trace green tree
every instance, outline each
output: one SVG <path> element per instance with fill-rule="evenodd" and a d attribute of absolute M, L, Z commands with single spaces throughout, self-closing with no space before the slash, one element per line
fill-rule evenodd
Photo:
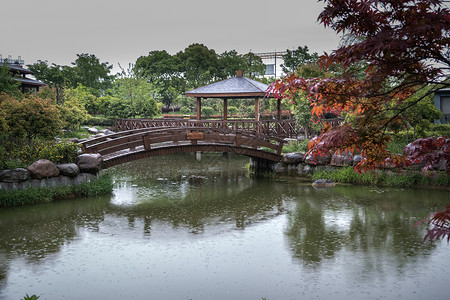
<path fill-rule="evenodd" d="M 193 44 L 189 46 L 182 52 L 177 53 L 177 57 L 180 59 L 182 66 L 180 71 L 183 72 L 187 87 L 189 89 L 205 85 L 218 78 L 218 57 L 215 51 L 202 44 Z"/>
<path fill-rule="evenodd" d="M 29 69 L 34 72 L 34 76 L 39 80 L 45 83 L 56 90 L 56 104 L 63 104 L 64 90 L 68 84 L 69 78 L 73 78 L 72 72 L 72 68 L 66 66 L 62 66 L 53 64 L 49 67 L 47 61 L 38 60 L 35 64 L 29 65 L 28 66 Z"/>
<path fill-rule="evenodd" d="M 14 80 L 13 76 L 12 76 L 8 66 L 6 62 L 1 65 L 0 66 L 0 93 L 2 92 L 6 93 L 10 95 L 17 96 L 20 94 L 19 89 L 20 83 Z"/>
<path fill-rule="evenodd" d="M 318 54 L 314 52 L 314 53 L 310 54 L 309 49 L 306 45 L 303 47 L 299 46 L 296 50 L 291 50 L 287 49 L 285 54 L 282 57 L 285 62 L 281 66 L 284 73 L 293 73 L 301 66 L 308 63 L 312 63 L 317 62 L 319 58 Z"/>
<path fill-rule="evenodd" d="M 129 113 L 125 114 L 121 112 L 120 115 L 126 115 L 126 117 L 132 117 L 134 118 L 138 116 L 150 118 L 158 114 L 158 107 L 157 102 L 154 98 L 155 89 L 154 89 L 152 84 L 143 79 L 136 76 L 135 75 L 131 66 L 130 66 L 127 72 L 122 70 L 121 78 L 117 78 L 114 82 L 113 90 L 111 90 L 112 96 L 122 100 L 126 104 L 122 107 Z M 119 108 L 118 103 L 113 103 L 115 108 Z"/>
<path fill-rule="evenodd" d="M 113 79 L 113 77 L 109 74 L 112 68 L 112 65 L 109 65 L 108 62 L 101 62 L 95 55 L 83 53 L 84 54 L 77 54 L 77 59 L 71 64 L 73 65 L 72 69 L 71 78 L 69 78 L 72 87 L 75 88 L 80 84 L 89 88 L 94 95 L 98 97 L 104 93 L 104 91 L 111 87 Z"/>
<path fill-rule="evenodd" d="M 251 52 L 248 53 L 243 55 L 242 57 L 244 61 L 244 67 L 243 69 L 245 76 L 252 78 L 265 74 L 266 69 L 265 65 L 260 57 Z"/>
<path fill-rule="evenodd" d="M 79 103 L 84 106 L 88 113 L 92 115 L 96 115 L 99 109 L 100 105 L 98 99 L 95 95 L 91 93 L 91 89 L 79 83 L 76 88 L 70 88 L 66 90 L 65 95 L 65 101 L 75 100 Z"/>
<path fill-rule="evenodd" d="M 133 69 L 134 73 L 139 77 L 144 78 L 154 85 L 155 89 L 155 97 L 162 102 L 168 107 L 172 106 L 178 95 L 185 91 L 185 82 L 180 71 L 182 67 L 180 57 L 170 55 L 167 51 L 163 50 L 164 51 L 153 51 L 149 52 L 148 56 L 142 56 L 138 58 Z"/>
<path fill-rule="evenodd" d="M 424 137 L 425 133 L 425 130 L 430 129 L 431 125 L 436 119 L 440 119 L 442 115 L 442 112 L 438 110 L 434 104 L 432 94 L 429 94 L 430 87 L 429 86 L 419 91 L 404 102 L 398 109 L 402 112 L 401 115 L 403 119 L 406 123 L 407 129 L 412 126 L 413 132 L 413 139 L 416 139 L 416 137 Z M 404 109 L 405 107 L 409 107 L 405 110 Z M 420 102 L 416 100 L 421 99 Z"/>
<path fill-rule="evenodd" d="M 226 51 L 219 55 L 218 60 L 218 77 L 223 80 L 236 75 L 237 70 L 244 70 L 246 66 L 245 63 L 245 59 L 234 50 Z"/>
<path fill-rule="evenodd" d="M 89 115 L 84 106 L 79 102 L 77 98 L 72 97 L 66 100 L 62 105 L 58 106 L 61 114 L 61 118 L 64 128 L 70 130 L 74 130 L 79 129 L 81 125 L 89 119 Z"/>

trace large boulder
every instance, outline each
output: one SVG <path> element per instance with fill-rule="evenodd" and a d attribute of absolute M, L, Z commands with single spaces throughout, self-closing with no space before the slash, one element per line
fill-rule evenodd
<path fill-rule="evenodd" d="M 0 173 L 0 181 L 7 182 L 18 182 L 27 180 L 30 176 L 30 174 L 28 170 L 23 168 L 18 168 L 14 169 L 6 170 L 1 170 Z"/>
<path fill-rule="evenodd" d="M 80 169 L 77 164 L 73 163 L 69 163 L 65 164 L 59 164 L 55 166 L 59 169 L 61 175 L 67 176 L 69 177 L 73 177 L 77 176 L 80 172 Z"/>
<path fill-rule="evenodd" d="M 294 152 L 292 153 L 288 153 L 284 155 L 281 161 L 283 163 L 289 165 L 298 164 L 303 162 L 304 156 L 306 154 L 302 153 Z"/>
<path fill-rule="evenodd" d="M 329 154 L 314 155 L 310 153 L 305 159 L 305 163 L 306 163 L 310 165 L 327 165 L 330 163 L 331 159 L 331 155 Z"/>
<path fill-rule="evenodd" d="M 80 169 L 81 172 L 92 173 L 97 173 L 101 170 L 102 162 L 103 162 L 102 157 L 100 154 L 96 153 L 97 154 L 82 154 L 77 157 L 76 162 L 76 163 Z"/>
<path fill-rule="evenodd" d="M 87 129 L 88 133 L 93 134 L 98 134 L 99 132 L 100 131 L 96 128 L 94 127 L 90 127 L 88 128 Z"/>
<path fill-rule="evenodd" d="M 338 166 L 342 167 L 351 166 L 353 165 L 353 156 L 352 154 L 347 152 L 343 152 L 342 154 L 336 153 L 332 156 L 331 160 L 330 165 L 334 166 Z"/>
<path fill-rule="evenodd" d="M 59 170 L 54 163 L 46 159 L 41 159 L 37 161 L 36 161 L 31 165 L 27 167 L 27 169 L 30 173 L 32 178 L 34 178 L 38 179 L 43 178 L 54 177 L 59 176 L 60 172 Z"/>
<path fill-rule="evenodd" d="M 326 179 L 319 179 L 315 181 L 311 184 L 315 187 L 332 187 L 336 185 L 336 183 L 330 180 Z"/>

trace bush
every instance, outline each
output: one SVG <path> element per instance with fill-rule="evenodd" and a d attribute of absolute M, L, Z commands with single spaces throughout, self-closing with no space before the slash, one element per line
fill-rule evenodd
<path fill-rule="evenodd" d="M 205 106 L 201 108 L 201 112 L 204 117 L 208 118 L 212 115 L 214 111 L 212 107 Z"/>
<path fill-rule="evenodd" d="M 114 123 L 115 119 L 110 117 L 96 116 L 91 116 L 89 119 L 84 122 L 83 121 L 83 125 L 96 126 L 107 127 L 114 126 Z"/>
<path fill-rule="evenodd" d="M 308 149 L 308 145 L 309 141 L 310 140 L 304 139 L 300 141 L 291 141 L 283 146 L 282 153 L 302 152 L 306 153 Z"/>
<path fill-rule="evenodd" d="M 54 141 L 38 141 L 34 140 L 29 143 L 24 144 L 23 141 L 18 140 L 8 144 L 7 147 L 0 146 L 0 169 L 11 169 L 21 167 L 25 168 L 34 162 L 39 159 L 47 159 L 55 163 L 67 163 L 74 162 L 78 154 L 80 147 L 77 143 L 67 142 L 58 143 Z M 7 138 L 3 136 L 3 140 Z M 1 137 L 0 141 L 2 141 Z"/>

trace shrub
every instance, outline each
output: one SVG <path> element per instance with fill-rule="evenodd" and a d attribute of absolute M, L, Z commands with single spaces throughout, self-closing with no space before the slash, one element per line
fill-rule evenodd
<path fill-rule="evenodd" d="M 212 115 L 214 111 L 212 107 L 205 106 L 201 108 L 201 112 L 204 117 L 208 118 Z"/>
<path fill-rule="evenodd" d="M 80 145 L 70 142 L 66 142 L 58 143 L 54 141 L 42 141 L 34 140 L 29 143 L 24 144 L 21 140 L 8 144 L 8 148 L 4 147 L 0 147 L 0 169 L 12 169 L 20 167 L 25 168 L 30 165 L 35 161 L 39 159 L 47 159 L 55 163 L 67 163 L 74 162 L 80 148 Z M 6 140 L 6 137 L 2 138 Z M 1 137 L 0 141 L 2 141 Z"/>

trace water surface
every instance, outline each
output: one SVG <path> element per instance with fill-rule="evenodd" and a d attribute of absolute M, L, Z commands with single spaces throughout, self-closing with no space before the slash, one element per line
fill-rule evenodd
<path fill-rule="evenodd" d="M 0 210 L 0 299 L 21 299 L 26 293 L 40 295 L 40 299 L 259 299 L 421 299 L 446 299 L 450 291 L 447 272 L 450 265 L 450 246 L 445 242 L 421 243 L 426 228 L 413 226 L 418 220 L 450 203 L 449 191 L 391 189 L 354 186 L 337 186 L 331 189 L 315 189 L 310 184 L 297 181 L 281 182 L 246 177 L 247 158 L 232 156 L 228 158 L 215 154 L 203 154 L 201 163 L 192 155 L 178 155 L 140 160 L 106 170 L 115 180 L 114 195 L 85 199 L 69 199 L 55 203 Z"/>

